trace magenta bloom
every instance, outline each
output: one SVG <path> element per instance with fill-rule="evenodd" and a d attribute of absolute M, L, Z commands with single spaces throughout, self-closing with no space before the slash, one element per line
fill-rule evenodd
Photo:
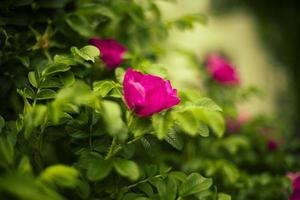
<path fill-rule="evenodd" d="M 290 179 L 292 183 L 293 188 L 292 186 L 293 191 L 289 199 L 290 200 L 299 200 L 300 198 L 300 172 L 296 173 L 288 173 L 288 175 L 287 175 Z"/>
<path fill-rule="evenodd" d="M 277 141 L 273 139 L 269 139 L 267 142 L 267 146 L 269 151 L 274 151 L 278 149 L 278 142 Z"/>
<path fill-rule="evenodd" d="M 115 40 L 111 39 L 105 39 L 93 38 L 89 40 L 89 43 L 97 47 L 99 50 L 101 54 L 100 56 L 103 61 L 105 64 L 109 69 L 113 69 L 115 68 L 122 63 L 124 54 L 125 53 L 127 52 L 127 48 Z"/>
<path fill-rule="evenodd" d="M 166 81 L 161 78 L 160 77 L 148 74 L 143 74 L 130 68 L 126 71 L 123 83 L 123 90 L 125 101 L 129 109 L 133 110 L 137 115 L 143 117 L 150 116 L 153 114 L 172 107 L 178 104 L 180 100 L 177 95 L 177 90 L 172 88 L 170 81 Z"/>
<path fill-rule="evenodd" d="M 207 66 L 207 70 L 214 80 L 223 85 L 237 85 L 240 83 L 240 79 L 235 67 L 227 60 L 223 57 L 217 54 L 213 54 L 209 55 L 206 62 Z"/>

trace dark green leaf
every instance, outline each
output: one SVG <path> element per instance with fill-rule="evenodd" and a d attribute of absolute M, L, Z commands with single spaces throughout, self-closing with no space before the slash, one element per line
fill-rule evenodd
<path fill-rule="evenodd" d="M 54 90 L 48 89 L 41 89 L 37 94 L 35 99 L 40 100 L 51 99 L 55 98 L 56 92 Z"/>
<path fill-rule="evenodd" d="M 179 134 L 174 131 L 171 131 L 167 136 L 166 134 L 165 141 L 167 142 L 171 145 L 176 149 L 178 150 L 182 150 L 184 146 L 184 144 L 182 138 Z"/>

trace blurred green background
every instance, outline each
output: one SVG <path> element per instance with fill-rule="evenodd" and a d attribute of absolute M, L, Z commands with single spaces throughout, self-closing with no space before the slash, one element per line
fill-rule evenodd
<path fill-rule="evenodd" d="M 167 1 L 160 1 L 160 6 L 165 19 L 173 19 L 188 13 L 202 13 L 208 17 L 208 22 L 206 26 L 198 25 L 191 31 L 183 31 L 173 30 L 167 43 L 168 50 L 168 54 L 161 58 L 161 62 L 170 68 L 176 68 L 176 70 L 169 70 L 171 77 L 175 83 L 182 86 L 193 85 L 201 87 L 197 81 L 202 76 L 194 63 L 191 62 L 188 56 L 184 57 L 181 52 L 175 51 L 178 49 L 183 49 L 187 52 L 196 52 L 196 56 L 199 61 L 203 62 L 207 53 L 214 51 L 220 51 L 224 53 L 229 57 L 239 70 L 242 82 L 242 86 L 247 86 L 252 85 L 261 88 L 264 94 L 264 98 L 254 98 L 245 104 L 239 105 L 240 109 L 247 112 L 251 115 L 262 114 L 272 114 L 277 113 L 297 126 L 299 107 L 299 74 L 298 63 L 299 45 L 297 41 L 299 35 L 300 3 L 292 0 L 282 1 L 222 0 L 178 0 L 176 4 L 171 3 Z"/>

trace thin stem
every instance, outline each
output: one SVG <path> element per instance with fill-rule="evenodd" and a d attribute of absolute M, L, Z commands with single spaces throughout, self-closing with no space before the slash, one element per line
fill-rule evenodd
<path fill-rule="evenodd" d="M 53 61 L 50 54 L 48 50 L 44 50 L 44 53 L 48 60 L 48 61 L 52 62 Z"/>
<path fill-rule="evenodd" d="M 44 131 L 42 130 L 40 133 L 38 141 L 38 150 L 40 165 L 43 166 L 43 161 L 42 156 L 43 158 L 42 154 L 43 142 L 44 135 Z"/>
<path fill-rule="evenodd" d="M 109 146 L 109 150 L 105 158 L 105 160 L 107 160 L 116 154 L 121 150 L 122 150 L 123 147 L 119 144 L 117 144 L 117 137 L 113 137 L 112 143 L 110 147 Z M 128 144 L 126 145 L 131 144 L 135 142 L 141 138 L 143 136 L 139 136 L 135 138 L 134 138 L 131 140 L 125 143 Z"/>
<path fill-rule="evenodd" d="M 105 158 L 105 160 L 107 160 L 117 153 L 119 150 L 115 150 L 115 149 L 117 146 L 117 138 L 115 137 L 114 136 L 110 147 L 109 146 L 109 150 Z"/>
<path fill-rule="evenodd" d="M 89 146 L 91 151 L 93 151 L 93 144 L 92 137 L 93 123 L 94 113 L 92 110 L 91 116 L 89 128 Z"/>
<path fill-rule="evenodd" d="M 155 178 L 159 178 L 163 176 L 160 174 L 155 176 L 149 177 L 134 184 L 127 186 L 127 188 L 128 190 L 134 187 L 135 187 L 140 184 L 148 182 L 150 179 Z"/>

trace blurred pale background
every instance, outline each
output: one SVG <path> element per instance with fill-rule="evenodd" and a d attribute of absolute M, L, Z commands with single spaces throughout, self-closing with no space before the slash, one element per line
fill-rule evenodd
<path fill-rule="evenodd" d="M 209 8 L 209 0 L 178 0 L 176 4 L 165 1 L 160 1 L 158 5 L 162 8 L 163 17 L 167 20 L 176 18 L 182 15 L 194 13 L 202 13 L 208 16 L 208 26 L 196 25 L 194 29 L 182 32 L 173 30 L 167 43 L 167 47 L 170 53 L 159 61 L 169 68 L 174 68 L 177 70 L 169 70 L 170 76 L 177 86 L 183 87 L 186 85 L 199 85 L 198 80 L 201 79 L 201 74 L 189 60 L 174 50 L 177 49 L 183 49 L 187 51 L 196 53 L 202 61 L 207 53 L 211 51 L 222 51 L 232 59 L 232 61 L 237 67 L 240 73 L 243 86 L 253 85 L 259 87 L 265 92 L 265 96 L 261 99 L 257 98 L 252 98 L 252 100 L 246 104 L 240 106 L 242 110 L 247 110 L 250 114 L 267 113 L 272 113 L 275 108 L 275 97 L 283 90 L 287 87 L 287 78 L 285 73 L 282 68 L 276 67 L 277 63 L 274 62 L 268 52 L 263 46 L 260 41 L 255 27 L 255 23 L 253 18 L 249 13 L 238 11 L 222 17 L 216 17 L 211 14 Z"/>

